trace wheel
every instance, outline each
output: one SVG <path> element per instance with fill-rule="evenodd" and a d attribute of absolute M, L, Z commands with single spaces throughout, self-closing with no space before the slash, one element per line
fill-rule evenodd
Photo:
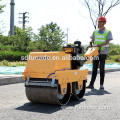
<path fill-rule="evenodd" d="M 57 96 L 61 105 L 65 105 L 69 102 L 71 94 L 71 87 L 69 83 L 67 86 L 67 93 L 63 95 L 61 93 L 60 87 L 58 87 L 58 91 Z"/>
<path fill-rule="evenodd" d="M 72 94 L 71 98 L 77 100 L 81 100 L 79 99 L 83 98 L 83 97 L 85 93 L 86 85 L 86 80 L 83 81 L 83 87 L 81 91 L 80 89 L 79 91 L 78 86 L 76 82 L 72 83 Z"/>
<path fill-rule="evenodd" d="M 32 86 L 26 87 L 26 95 L 29 101 L 37 103 L 41 103 L 54 104 L 61 105 L 65 105 L 69 102 L 71 94 L 71 88 L 69 83 L 67 86 L 67 93 L 63 95 L 62 95 L 60 91 L 61 91 L 59 85 L 57 85 L 59 86 L 54 88 L 50 87 L 43 87 L 45 86 L 41 87 L 34 87 Z"/>

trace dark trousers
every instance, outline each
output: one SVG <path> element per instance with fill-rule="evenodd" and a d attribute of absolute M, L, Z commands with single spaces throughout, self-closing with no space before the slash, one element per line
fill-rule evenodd
<path fill-rule="evenodd" d="M 104 83 L 105 69 L 104 71 L 105 67 L 105 63 L 106 55 L 105 54 L 101 54 L 98 56 L 98 60 L 94 59 L 96 60 L 93 59 L 93 66 L 92 71 L 92 75 L 90 83 L 90 85 L 94 85 L 95 79 L 96 81 L 97 72 L 98 66 L 100 61 L 100 85 L 103 85 Z"/>

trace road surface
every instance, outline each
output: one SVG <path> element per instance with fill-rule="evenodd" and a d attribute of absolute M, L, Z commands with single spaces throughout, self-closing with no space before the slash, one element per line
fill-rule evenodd
<path fill-rule="evenodd" d="M 81 101 L 75 101 L 71 100 L 69 104 L 66 106 L 62 106 L 64 107 L 54 105 L 38 104 L 34 104 L 28 101 L 25 95 L 25 91 L 24 84 L 22 83 L 0 86 L 0 120 L 120 120 L 120 71 L 116 72 L 112 72 L 106 73 L 105 80 L 105 90 L 99 90 L 99 74 L 95 83 L 95 89 L 91 90 L 87 88 L 86 93 L 84 97 Z M 91 76 L 91 75 L 88 75 L 88 81 L 87 86 L 90 80 Z"/>

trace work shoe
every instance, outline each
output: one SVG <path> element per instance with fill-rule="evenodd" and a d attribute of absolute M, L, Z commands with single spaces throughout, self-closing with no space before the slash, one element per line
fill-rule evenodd
<path fill-rule="evenodd" d="M 104 86 L 102 85 L 100 85 L 100 89 L 104 89 Z"/>
<path fill-rule="evenodd" d="M 94 86 L 93 85 L 89 85 L 85 88 L 92 89 L 94 89 Z"/>

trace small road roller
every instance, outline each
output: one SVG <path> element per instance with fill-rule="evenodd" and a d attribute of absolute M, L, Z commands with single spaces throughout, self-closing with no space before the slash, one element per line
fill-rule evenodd
<path fill-rule="evenodd" d="M 54 51 L 56 52 L 50 51 L 46 51 L 44 50 L 40 52 L 30 52 L 24 72 L 22 74 L 22 78 L 24 79 L 25 83 L 26 95 L 29 101 L 37 103 L 57 104 L 58 105 L 65 105 L 69 102 L 70 98 L 74 99 L 79 100 L 84 97 L 86 86 L 86 82 L 88 73 L 88 69 L 82 70 L 80 70 L 86 60 L 86 58 L 88 59 L 92 56 L 97 56 L 98 54 L 98 48 L 96 47 L 97 48 L 92 47 L 88 49 L 84 56 L 79 56 L 83 53 L 84 49 L 81 45 L 81 41 L 75 41 L 73 47 L 72 45 L 68 45 L 64 47 L 63 47 L 62 51 Z"/>

